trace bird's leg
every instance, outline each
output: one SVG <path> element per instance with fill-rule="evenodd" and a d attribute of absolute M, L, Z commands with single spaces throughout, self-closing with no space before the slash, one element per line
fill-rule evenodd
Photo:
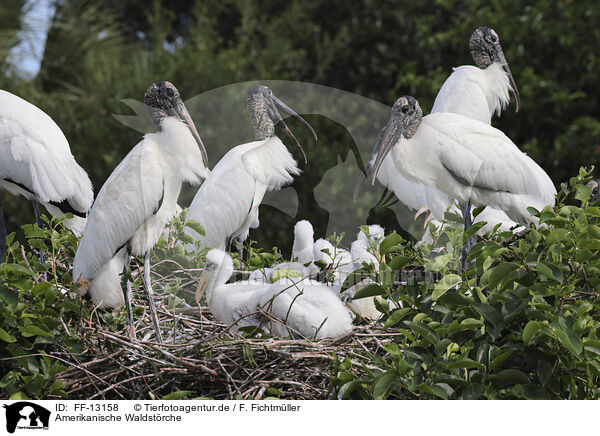
<path fill-rule="evenodd" d="M 423 227 L 424 230 L 427 226 L 432 217 L 432 213 L 426 205 L 425 205 L 415 214 L 414 218 L 415 222 L 419 216 L 423 213 L 427 213 Z"/>
<path fill-rule="evenodd" d="M 41 229 L 45 228 L 41 219 L 38 202 L 34 199 L 32 199 L 33 208 L 34 212 L 34 216 L 36 221 L 37 226 Z M 45 251 L 42 249 L 40 249 L 39 254 L 39 259 L 41 264 L 45 267 Z M 44 281 L 47 281 L 47 273 L 43 271 L 42 276 Z"/>
<path fill-rule="evenodd" d="M 463 215 L 464 221 L 464 229 L 465 233 L 472 225 L 471 216 L 471 204 L 469 200 L 462 204 L 461 205 L 461 210 Z M 467 256 L 470 250 L 475 243 L 476 238 L 473 236 L 466 241 L 462 251 L 461 262 L 462 267 L 462 271 L 465 271 L 467 267 Z"/>
<path fill-rule="evenodd" d="M 145 290 L 148 301 L 149 306 L 152 319 L 156 334 L 156 338 L 159 343 L 163 343 L 161 332 L 154 303 L 154 293 L 151 285 L 150 268 L 150 251 L 148 251 L 145 256 L 144 269 L 144 276 Z"/>
<path fill-rule="evenodd" d="M 130 328 L 130 335 L 132 340 L 136 340 L 136 334 L 134 325 L 134 321 L 132 309 L 131 298 L 131 283 L 129 279 L 130 265 L 130 257 L 128 249 L 126 247 L 126 253 L 125 270 L 122 276 L 121 283 L 124 298 L 128 321 Z"/>
<path fill-rule="evenodd" d="M 7 246 L 6 242 L 7 240 L 7 233 L 5 225 L 4 216 L 1 203 L 1 197 L 0 199 L 0 263 L 4 263 L 6 254 Z"/>

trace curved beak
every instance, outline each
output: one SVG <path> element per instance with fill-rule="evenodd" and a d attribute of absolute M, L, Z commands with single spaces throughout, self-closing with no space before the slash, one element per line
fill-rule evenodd
<path fill-rule="evenodd" d="M 205 293 L 208 286 L 210 282 L 210 275 L 205 270 L 200 277 L 197 286 L 195 294 L 195 300 L 198 305 L 199 305 L 202 297 Z"/>
<path fill-rule="evenodd" d="M 374 185 L 377 174 L 382 164 L 384 159 L 396 143 L 402 132 L 394 118 L 391 118 L 386 126 L 379 135 L 378 140 L 373 150 L 372 156 L 365 168 L 365 172 L 370 171 L 369 178 L 370 176 L 371 185 Z"/>
<path fill-rule="evenodd" d="M 313 136 L 316 142 L 318 140 L 317 136 L 311 125 L 292 109 L 275 96 L 273 96 L 273 101 L 282 109 L 287 113 L 298 120 L 309 129 Z M 296 144 L 302 152 L 304 159 L 305 163 L 307 163 L 306 155 L 298 140 L 297 139 L 290 130 L 281 117 L 279 121 L 280 122 L 284 130 Z"/>
<path fill-rule="evenodd" d="M 499 43 L 497 46 L 498 56 L 503 67 L 509 77 L 512 92 L 515 99 L 516 108 L 514 112 L 519 112 L 519 107 L 520 99 L 518 90 L 512 74 L 508 63 L 505 57 L 502 49 Z"/>
<path fill-rule="evenodd" d="M 175 107 L 175 111 L 177 115 L 181 120 L 185 122 L 191 132 L 197 143 L 200 149 L 205 167 L 208 168 L 208 159 L 206 150 L 198 132 L 194 123 L 185 105 L 181 99 L 179 99 Z"/>

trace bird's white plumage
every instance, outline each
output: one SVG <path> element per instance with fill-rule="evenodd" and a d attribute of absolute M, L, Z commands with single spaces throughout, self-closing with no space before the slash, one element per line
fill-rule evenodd
<path fill-rule="evenodd" d="M 392 149 L 395 166 L 407 179 L 433 187 L 455 198 L 460 202 L 471 200 L 473 204 L 491 206 L 505 211 L 510 218 L 519 222 L 526 222 L 532 219 L 526 207 L 532 206 L 538 209 L 554 203 L 555 188 L 546 173 L 530 158 L 519 150 L 513 142 L 500 131 L 482 122 L 451 113 L 434 113 L 423 118 L 414 136 L 409 139 L 402 137 Z"/>
<path fill-rule="evenodd" d="M 311 223 L 305 219 L 296 223 L 294 227 L 294 238 L 292 250 L 292 260 L 296 259 L 299 263 L 304 264 L 312 262 L 314 259 L 314 230 Z"/>
<path fill-rule="evenodd" d="M 6 91 L 0 90 L 0 186 L 13 194 L 22 195 L 29 199 L 34 199 L 46 206 L 50 213 L 59 215 L 63 214 L 56 206 L 52 209 L 47 206 L 52 202 L 59 203 L 67 201 L 74 210 L 84 213 L 88 211 L 93 201 L 93 192 L 91 183 L 87 174 L 76 162 L 72 154 L 67 140 L 62 131 L 46 113 L 28 102 Z"/>
<path fill-rule="evenodd" d="M 495 111 L 499 116 L 501 112 L 508 104 L 510 99 L 509 92 L 511 88 L 508 75 L 500 63 L 494 63 L 484 69 L 469 65 L 453 68 L 453 72 L 444 83 L 436 97 L 431 113 L 444 112 L 457 113 L 472 119 L 478 120 L 487 124 L 491 124 L 491 119 Z"/>
<path fill-rule="evenodd" d="M 240 145 L 229 151 L 216 165 L 195 196 L 185 219 L 198 222 L 205 227 L 206 236 L 199 235 L 191 229 L 186 227 L 186 232 L 196 239 L 201 241 L 203 246 L 224 249 L 228 240 L 233 237 L 244 240 L 248 237 L 249 229 L 258 226 L 258 209 L 265 193 L 272 190 L 276 190 L 293 181 L 293 176 L 300 173 L 295 160 L 278 137 L 274 136 L 269 138 Z"/>
<path fill-rule="evenodd" d="M 106 280 L 116 284 L 114 275 L 121 272 L 125 261 L 118 267 L 104 268 L 108 263 L 117 262 L 119 250 L 127 243 L 134 255 L 143 255 L 153 247 L 160 237 L 164 227 L 177 211 L 177 200 L 183 181 L 195 184 L 208 175 L 198 146 L 187 125 L 170 116 L 162 120 L 161 131 L 145 135 L 144 139 L 134 147 L 112 173 L 101 189 L 91 209 L 83 237 L 75 257 L 73 269 L 73 280 Z M 111 285 L 92 285 L 90 291 L 108 289 Z M 94 300 L 104 300 L 104 295 L 91 295 Z M 103 305 L 109 305 L 106 298 Z"/>
<path fill-rule="evenodd" d="M 260 308 L 268 312 L 281 321 L 285 321 L 285 325 L 278 322 L 266 322 L 265 327 L 274 335 L 284 337 L 297 332 L 308 339 L 319 339 L 329 337 L 335 337 L 348 333 L 352 330 L 352 321 L 348 311 L 337 297 L 331 287 L 315 281 L 304 280 L 284 279 L 274 284 L 259 284 L 249 281 L 226 284 L 233 271 L 233 264 L 230 256 L 221 250 L 211 250 L 207 255 L 207 266 L 205 274 L 208 274 L 206 296 L 209 308 L 213 314 L 219 321 L 229 324 L 236 322 L 243 316 L 255 312 Z M 256 325 L 261 321 L 258 316 L 243 319 L 237 327 L 250 324 Z M 293 330 L 288 330 L 287 325 Z"/>
<path fill-rule="evenodd" d="M 499 116 L 501 111 L 509 103 L 511 86 L 508 75 L 500 63 L 494 63 L 484 69 L 468 65 L 454 68 L 452 73 L 444 83 L 437 95 L 431 113 L 446 112 L 459 114 L 469 118 L 489 124 L 495 111 Z M 396 170 L 392 154 L 385 157 L 377 177 L 378 181 L 393 191 L 400 201 L 412 209 L 417 210 L 426 204 L 435 219 L 439 220 L 443 219 L 445 211 L 450 207 L 455 212 L 459 212 L 453 203 L 452 197 L 430 185 L 423 185 L 413 180 L 408 180 Z M 488 206 L 473 222 L 488 222 L 478 233 L 483 234 L 491 230 L 499 222 L 502 230 L 508 230 L 517 224 L 503 211 Z"/>

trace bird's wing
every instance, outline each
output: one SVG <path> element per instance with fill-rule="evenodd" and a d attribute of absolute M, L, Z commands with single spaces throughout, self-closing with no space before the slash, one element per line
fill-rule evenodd
<path fill-rule="evenodd" d="M 258 207 L 266 190 L 265 186 L 252 177 L 248 172 L 241 158 L 246 149 L 251 143 L 236 147 L 228 152 L 215 166 L 196 194 L 185 219 L 196 221 L 205 227 L 206 236 L 202 237 L 188 227 L 185 228 L 186 233 L 210 247 L 224 249 L 227 240 L 233 235 L 244 233 L 243 226 L 249 227 L 258 223 Z"/>
<path fill-rule="evenodd" d="M 436 113 L 428 116 L 423 119 L 427 126 L 433 128 L 438 134 L 429 135 L 429 140 L 436 141 L 436 146 L 442 167 L 451 174 L 453 178 L 463 185 L 485 190 L 526 195 L 551 200 L 556 191 L 549 177 L 533 160 L 520 151 L 512 141 L 502 132 L 484 123 L 455 114 L 445 113 Z"/>
<path fill-rule="evenodd" d="M 83 236 L 75 257 L 73 278 L 76 282 L 80 276 L 87 280 L 93 279 L 99 271 L 132 237 L 146 219 L 157 212 L 161 205 L 164 193 L 163 174 L 158 155 L 154 150 L 152 141 L 143 140 L 128 154 L 110 176 L 101 189 L 91 209 Z"/>
<path fill-rule="evenodd" d="M 71 208 L 78 212 L 88 212 L 93 200 L 92 186 L 87 174 L 75 161 L 66 138 L 61 130 L 48 115 L 32 104 L 10 93 L 0 90 L 0 178 L 10 180 L 35 196 L 40 201 L 53 204 L 65 212 Z M 70 208 L 60 204 L 67 201 Z"/>
<path fill-rule="evenodd" d="M 396 169 L 392 154 L 388 154 L 384 160 L 377 175 L 377 180 L 383 185 L 392 190 L 398 199 L 406 206 L 416 211 L 426 205 L 437 219 L 442 219 L 447 208 L 452 205 L 452 199 L 444 193 L 430 186 L 407 179 Z"/>

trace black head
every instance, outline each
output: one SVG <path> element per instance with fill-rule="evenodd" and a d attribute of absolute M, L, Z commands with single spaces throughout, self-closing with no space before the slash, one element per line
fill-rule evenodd
<path fill-rule="evenodd" d="M 249 89 L 247 96 L 247 109 L 253 122 L 256 140 L 266 139 L 275 135 L 275 126 L 279 124 L 283 129 L 292 139 L 301 150 L 306 163 L 306 156 L 301 146 L 284 121 L 278 109 L 278 107 L 288 114 L 297 119 L 307 127 L 313 135 L 316 142 L 317 136 L 312 127 L 300 116 L 292 109 L 275 96 L 269 87 L 262 85 L 257 85 Z"/>
<path fill-rule="evenodd" d="M 385 127 L 380 132 L 377 143 L 375 144 L 371 158 L 365 169 L 366 173 L 370 173 L 371 183 L 374 184 L 375 178 L 380 167 L 384 159 L 398 141 L 402 138 L 409 139 L 413 137 L 417 130 L 421 122 L 423 115 L 420 106 L 415 98 L 411 96 L 403 96 L 398 99 L 392 107 L 390 119 Z"/>
<path fill-rule="evenodd" d="M 177 88 L 171 83 L 167 81 L 160 81 L 152 84 L 146 91 L 144 97 L 144 101 L 147 110 L 152 120 L 157 127 L 161 129 L 162 120 L 168 117 L 175 117 L 187 125 L 195 139 L 202 153 L 204 164 L 208 168 L 208 161 L 205 148 L 193 121 L 185 105 Z"/>
<path fill-rule="evenodd" d="M 488 27 L 481 27 L 474 31 L 470 38 L 470 50 L 474 61 L 477 67 L 484 69 L 495 63 L 500 63 L 508 75 L 515 99 L 516 107 L 516 112 L 518 112 L 520 100 L 518 90 L 510 69 L 503 52 L 498 34 L 492 29 Z"/>

